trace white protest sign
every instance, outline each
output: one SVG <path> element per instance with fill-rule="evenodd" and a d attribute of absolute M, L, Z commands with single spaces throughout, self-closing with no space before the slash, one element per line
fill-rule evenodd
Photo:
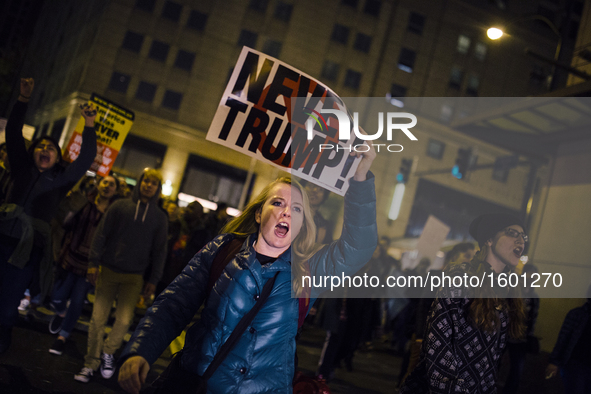
<path fill-rule="evenodd" d="M 434 216 L 430 215 L 425 225 L 418 242 L 417 249 L 418 252 L 417 261 L 423 258 L 428 258 L 432 264 L 435 260 L 438 252 L 446 238 L 450 230 L 449 226 L 442 222 Z"/>
<path fill-rule="evenodd" d="M 295 176 L 312 182 L 343 196 L 348 188 L 347 180 L 354 175 L 359 160 L 349 154 L 349 149 L 322 149 L 322 144 L 338 144 L 343 148 L 363 141 L 357 140 L 353 133 L 350 141 L 338 140 L 338 118 L 324 113 L 321 117 L 320 110 L 335 109 L 346 113 L 346 109 L 340 98 L 324 84 L 281 61 L 250 48 L 244 46 L 225 90 L 207 134 L 207 140 L 220 144 L 272 165 L 290 173 Z M 314 132 L 307 136 L 306 122 L 308 128 Z"/>

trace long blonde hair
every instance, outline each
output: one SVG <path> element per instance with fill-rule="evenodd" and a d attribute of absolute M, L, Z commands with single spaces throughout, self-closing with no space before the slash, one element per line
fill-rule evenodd
<path fill-rule="evenodd" d="M 316 234 L 316 227 L 311 213 L 308 196 L 301 184 L 290 176 L 286 176 L 277 179 L 266 186 L 257 197 L 246 206 L 242 213 L 223 227 L 220 233 L 231 233 L 237 236 L 244 237 L 259 231 L 259 225 L 255 220 L 256 213 L 260 211 L 270 195 L 271 190 L 278 184 L 283 183 L 295 188 L 302 194 L 304 216 L 302 226 L 299 233 L 291 243 L 293 255 L 297 258 L 296 263 L 304 262 L 310 258 L 317 249 L 315 244 Z"/>

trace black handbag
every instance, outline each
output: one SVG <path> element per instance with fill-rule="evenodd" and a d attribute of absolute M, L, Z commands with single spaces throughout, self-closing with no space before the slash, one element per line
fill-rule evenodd
<path fill-rule="evenodd" d="M 207 381 L 231 351 L 268 298 L 274 285 L 277 276 L 280 272 L 277 272 L 274 277 L 270 279 L 265 283 L 260 296 L 254 306 L 248 313 L 244 315 L 226 341 L 220 348 L 212 361 L 202 376 L 197 375 L 182 368 L 181 364 L 182 350 L 176 353 L 168 367 L 152 385 L 156 390 L 153 394 L 186 393 L 206 394 L 207 390 Z"/>

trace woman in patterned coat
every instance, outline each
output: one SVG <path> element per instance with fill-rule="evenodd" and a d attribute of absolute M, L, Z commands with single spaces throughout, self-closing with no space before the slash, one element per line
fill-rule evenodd
<path fill-rule="evenodd" d="M 464 281 L 460 287 L 441 287 L 429 313 L 419 364 L 403 384 L 400 393 L 495 393 L 499 363 L 509 337 L 520 338 L 525 334 L 523 303 L 516 288 L 502 288 L 498 286 L 497 276 L 502 273 L 509 274 L 519 262 L 528 238 L 519 219 L 507 214 L 488 214 L 475 218 L 470 227 L 470 233 L 479 243 L 481 249 L 472 261 L 455 267 L 447 275 L 455 277 L 474 276 L 486 279 L 482 287 L 474 288 Z"/>

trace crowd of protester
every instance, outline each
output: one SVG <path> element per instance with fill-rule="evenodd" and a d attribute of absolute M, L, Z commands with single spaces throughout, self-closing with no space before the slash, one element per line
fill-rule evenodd
<path fill-rule="evenodd" d="M 75 379 L 85 384 L 98 372 L 107 380 L 115 374 L 118 365 L 115 355 L 135 317 L 136 305 L 152 304 L 119 359 L 121 386 L 129 392 L 139 393 L 151 364 L 174 339 L 186 332 L 183 352 L 173 360 L 176 387 L 163 378 L 161 390 L 201 384 L 216 373 L 217 379 L 208 383 L 210 392 L 290 391 L 296 366 L 295 342 L 305 323 L 327 330 L 315 380 L 329 382 L 341 366 L 352 372 L 356 353 L 372 351 L 375 341 L 385 341 L 403 361 L 398 383 L 402 393 L 495 392 L 500 384 L 505 394 L 518 393 L 527 353 L 540 351 L 535 329 L 540 302 L 535 292 L 525 288 L 523 294 L 493 295 L 471 289 L 399 290 L 392 298 L 331 298 L 315 301 L 318 294 L 302 291 L 299 298 L 291 298 L 291 264 L 319 275 L 328 272 L 367 273 L 378 276 L 426 276 L 428 271 L 459 275 L 515 271 L 527 241 L 526 228 L 518 218 L 503 214 L 484 214 L 473 221 L 469 232 L 478 243 L 462 242 L 448 252 L 441 268 L 434 269 L 429 259 L 420 260 L 414 268 L 403 268 L 400 261 L 389 254 L 390 239 L 377 237 L 373 176 L 369 170 L 376 153 L 356 154 L 362 158 L 345 200 L 345 211 L 349 216 L 341 237 L 333 241 L 334 225 L 321 214 L 330 192 L 315 185 L 284 178 L 272 183 L 235 219 L 228 216 L 226 203 L 219 203 L 217 210 L 207 213 L 197 200 L 183 207 L 161 196 L 162 178 L 158 170 L 146 169 L 138 178 L 136 186 L 129 186 L 125 177 L 110 175 L 101 178 L 85 175 L 96 154 L 95 111 L 92 105 L 81 106 L 81 115 L 85 120 L 81 153 L 74 162 L 65 165 L 58 142 L 46 135 L 29 143 L 21 136 L 25 115 L 34 86 L 33 79 L 22 79 L 19 97 L 6 124 L 6 141 L 0 148 L 0 355 L 11 347 L 12 329 L 18 319 L 18 311 L 46 303 L 53 313 L 48 330 L 58 336 L 48 352 L 61 356 L 91 293 L 94 297 L 84 364 Z M 590 302 L 568 313 L 546 372 L 548 379 L 561 372 L 568 393 L 590 392 L 591 306 Z M 254 305 L 262 309 L 242 335 L 247 338 L 223 355 L 231 361 L 221 365 L 218 351 Z M 499 362 L 506 352 L 511 364 L 506 382 L 498 382 Z M 269 303 L 258 306 L 257 298 L 263 297 L 265 283 L 270 284 Z M 115 320 L 106 339 L 105 330 L 115 300 Z M 202 321 L 185 329 L 203 303 Z M 529 262 L 521 272 L 532 275 L 537 269 Z"/>

